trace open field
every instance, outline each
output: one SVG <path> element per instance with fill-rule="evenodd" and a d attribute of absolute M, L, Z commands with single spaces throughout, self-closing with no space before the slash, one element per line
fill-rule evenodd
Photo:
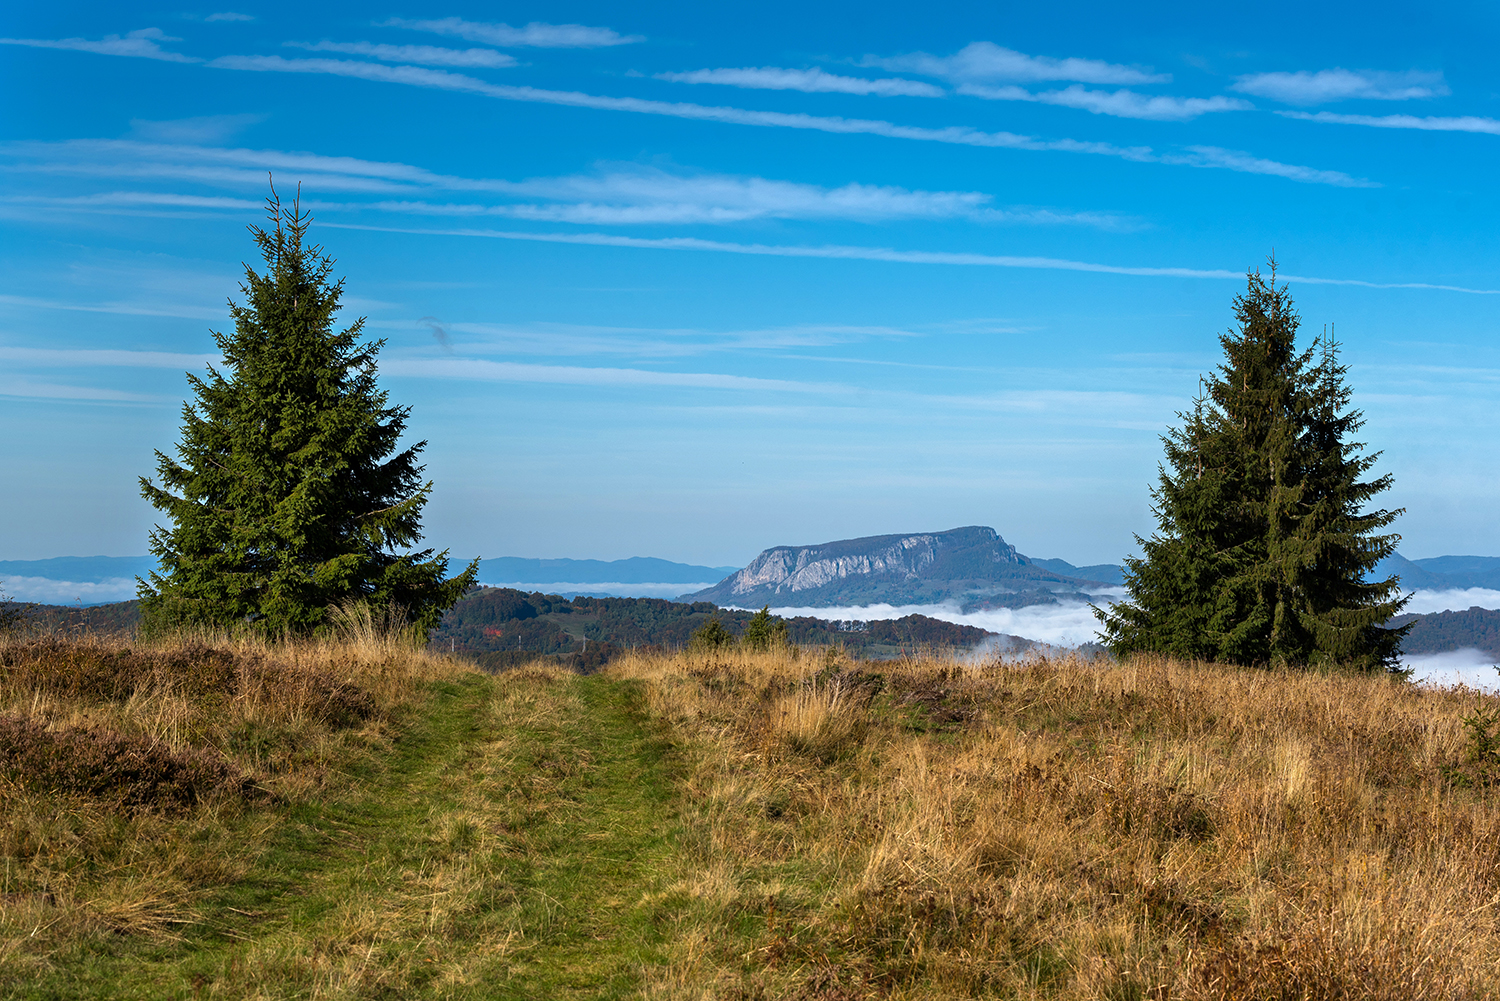
<path fill-rule="evenodd" d="M 834 651 L 625 656 L 597 676 L 528 667 L 493 677 L 407 646 L 356 620 L 341 641 L 273 646 L 213 639 L 154 646 L 99 639 L 12 638 L 0 644 L 0 994 L 23 997 L 807 999 L 1009 997 L 1084 998 L 1476 998 L 1500 994 L 1500 804 L 1489 783 L 1500 768 L 1471 721 L 1500 702 L 1469 691 L 1429 692 L 1380 678 L 1261 672 L 1151 661 L 1112 666 L 1065 660 L 973 665 L 927 660 L 851 662 Z"/>

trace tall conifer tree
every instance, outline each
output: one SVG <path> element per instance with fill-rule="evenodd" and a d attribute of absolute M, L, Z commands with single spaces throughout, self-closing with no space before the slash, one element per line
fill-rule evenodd
<path fill-rule="evenodd" d="M 185 404 L 177 459 L 156 451 L 159 486 L 142 477 L 142 494 L 174 524 L 151 532 L 151 550 L 161 565 L 139 588 L 148 629 L 195 624 L 226 626 L 247 622 L 267 632 L 307 633 L 323 624 L 328 606 L 351 599 L 401 606 L 424 636 L 475 580 L 477 559 L 455 578 L 446 579 L 447 551 L 398 552 L 420 539 L 420 514 L 431 492 L 417 460 L 425 441 L 395 452 L 411 408 L 388 406 L 387 394 L 376 386 L 376 356 L 385 341 L 361 342 L 363 317 L 339 332 L 334 325 L 344 281 L 329 279 L 334 261 L 305 239 L 312 218 L 296 203 L 284 209 L 273 189 L 267 205 L 271 228 L 249 227 L 267 267 L 264 275 L 247 265 L 240 289 L 246 304 L 228 303 L 236 326 L 232 336 L 214 332 L 227 371 L 208 370 L 206 380 L 187 375 L 195 400 Z"/>
<path fill-rule="evenodd" d="M 1394 551 L 1400 537 L 1379 534 L 1401 511 L 1364 510 L 1367 503 L 1391 485 L 1390 475 L 1363 481 L 1380 454 L 1360 455 L 1363 445 L 1347 439 L 1363 425 L 1362 414 L 1353 408 L 1336 342 L 1326 334 L 1305 352 L 1296 350 L 1299 321 L 1286 286 L 1276 284 L 1274 259 L 1269 282 L 1256 271 L 1247 276 L 1247 291 L 1234 301 L 1238 330 L 1220 336 L 1225 359 L 1180 425 L 1163 437 L 1166 462 L 1153 495 L 1159 530 L 1149 539 L 1137 539 L 1145 555 L 1127 560 L 1128 600 L 1101 614 L 1106 642 L 1118 654 L 1148 651 L 1241 664 L 1339 663 L 1364 669 L 1396 669 L 1402 630 L 1380 628 L 1405 605 L 1396 579 L 1366 582 L 1376 564 Z"/>

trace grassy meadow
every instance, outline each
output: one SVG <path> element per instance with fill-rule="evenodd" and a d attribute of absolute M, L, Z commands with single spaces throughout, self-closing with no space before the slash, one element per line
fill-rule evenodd
<path fill-rule="evenodd" d="M 0 643 L 0 996 L 23 998 L 614 998 L 845 1001 L 867 998 L 1475 998 L 1500 995 L 1500 808 L 1492 697 L 1467 690 L 1432 692 L 1383 678 L 1248 670 L 1162 661 L 854 661 L 835 649 L 628 655 L 588 677 L 537 665 L 490 676 L 351 615 L 338 639 L 270 644 L 208 636 L 152 644 L 125 637 L 12 635 Z"/>

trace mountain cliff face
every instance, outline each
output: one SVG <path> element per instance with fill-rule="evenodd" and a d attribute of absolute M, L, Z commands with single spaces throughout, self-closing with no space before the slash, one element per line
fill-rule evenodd
<path fill-rule="evenodd" d="M 766 550 L 746 567 L 711 588 L 684 597 L 743 607 L 757 607 L 761 605 L 817 607 L 885 602 L 893 604 L 930 603 L 956 597 L 971 599 L 1022 593 L 1075 591 L 1086 582 L 1038 567 L 1008 544 L 991 528 L 974 526 L 933 533 L 879 536 L 800 547 L 783 546 Z"/>

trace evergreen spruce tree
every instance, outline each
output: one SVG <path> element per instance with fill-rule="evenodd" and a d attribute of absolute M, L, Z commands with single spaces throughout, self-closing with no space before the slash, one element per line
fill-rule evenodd
<path fill-rule="evenodd" d="M 767 605 L 752 616 L 741 637 L 741 643 L 748 650 L 763 651 L 787 645 L 788 639 L 788 627 L 786 621 L 778 616 L 772 616 Z"/>
<path fill-rule="evenodd" d="M 225 361 L 224 373 L 210 367 L 205 380 L 188 374 L 195 401 L 185 404 L 177 459 L 156 451 L 159 486 L 142 477 L 142 494 L 170 519 L 172 528 L 156 527 L 149 539 L 161 569 L 139 584 L 144 626 L 155 631 L 187 625 L 233 626 L 247 622 L 268 633 L 304 634 L 323 626 L 330 606 L 349 601 L 400 607 L 424 637 L 476 578 L 478 560 L 456 577 L 446 578 L 447 552 L 400 552 L 420 539 L 420 515 L 431 491 L 417 460 L 425 441 L 395 452 L 411 408 L 391 406 L 376 382 L 376 357 L 384 341 L 362 342 L 363 317 L 339 332 L 334 326 L 344 281 L 329 279 L 334 260 L 304 240 L 312 218 L 297 203 L 285 210 L 273 190 L 267 204 L 271 228 L 249 227 L 267 267 L 263 275 L 246 264 L 242 306 L 230 301 L 234 334 L 213 333 Z"/>
<path fill-rule="evenodd" d="M 1389 475 L 1362 482 L 1380 454 L 1360 455 L 1363 445 L 1347 439 L 1363 425 L 1362 413 L 1354 409 L 1335 341 L 1326 335 L 1300 353 L 1295 340 L 1300 322 L 1286 286 L 1276 284 L 1274 259 L 1269 282 L 1256 271 L 1247 276 L 1247 291 L 1234 301 L 1238 330 L 1220 336 L 1225 358 L 1180 425 L 1163 437 L 1166 461 L 1152 496 L 1159 529 L 1150 539 L 1137 539 L 1145 555 L 1126 561 L 1128 600 L 1100 613 L 1106 642 L 1115 653 L 1154 652 L 1240 664 L 1340 664 L 1359 668 L 1396 670 L 1400 639 L 1405 631 L 1380 628 L 1405 605 L 1396 578 L 1366 582 L 1375 565 L 1395 550 L 1399 536 L 1377 534 L 1402 512 L 1364 509 L 1368 502 L 1391 485 Z"/>

